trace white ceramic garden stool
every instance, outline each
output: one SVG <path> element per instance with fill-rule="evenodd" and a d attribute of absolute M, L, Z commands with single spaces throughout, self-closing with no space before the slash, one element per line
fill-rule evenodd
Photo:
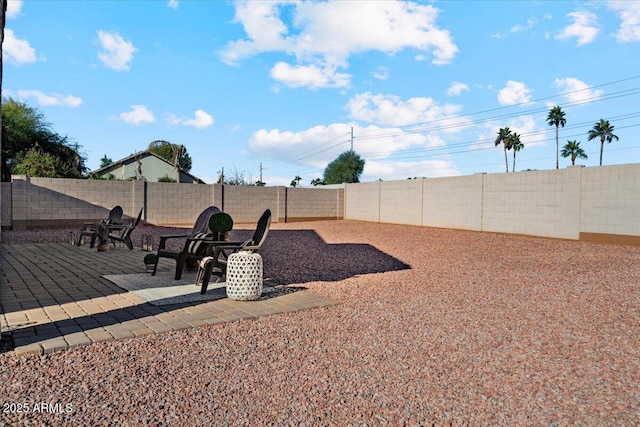
<path fill-rule="evenodd" d="M 230 255 L 227 261 L 226 276 L 226 291 L 229 298 L 239 301 L 247 301 L 256 300 L 262 295 L 263 275 L 263 266 L 261 256 L 257 253 L 246 251 L 240 251 Z"/>

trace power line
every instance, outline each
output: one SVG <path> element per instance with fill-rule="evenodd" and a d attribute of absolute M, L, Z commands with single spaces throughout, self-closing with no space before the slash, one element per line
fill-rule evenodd
<path fill-rule="evenodd" d="M 640 75 L 636 75 L 631 77 L 601 84 L 573 91 L 566 92 L 536 99 L 507 106 L 498 107 L 490 109 L 454 116 L 441 118 L 433 120 L 398 126 L 395 126 L 399 128 L 411 127 L 453 119 L 480 115 L 486 113 L 513 108 L 519 106 L 532 104 L 549 99 L 575 94 L 581 92 L 628 81 L 640 78 Z M 561 104 L 561 106 L 572 106 L 587 103 L 582 100 Z M 516 115 L 526 114 L 526 112 L 513 113 Z M 548 111 L 547 107 L 541 109 L 541 111 Z M 504 116 L 494 116 L 493 119 L 500 118 Z M 492 118 L 487 119 L 483 119 L 484 121 L 491 120 Z M 636 90 L 639 88 L 627 89 L 630 90 Z M 360 136 L 360 138 L 364 138 L 367 136 Z M 366 131 L 362 132 L 366 135 Z M 372 133 L 376 131 L 368 131 Z M 593 97 L 588 99 L 586 100 L 593 99 Z M 510 115 L 506 115 L 507 118 Z"/>

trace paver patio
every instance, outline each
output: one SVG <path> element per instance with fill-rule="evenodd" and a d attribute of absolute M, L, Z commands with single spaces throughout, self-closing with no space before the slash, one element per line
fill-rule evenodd
<path fill-rule="evenodd" d="M 101 275 L 142 273 L 145 269 L 142 260 L 144 252 L 137 248 L 132 251 L 119 247 L 102 253 L 65 243 L 3 245 L 0 249 L 2 261 L 0 280 L 0 323 L 2 334 L 9 334 L 15 347 L 14 351 L 19 354 L 50 353 L 96 342 L 132 337 L 253 318 L 287 312 L 329 306 L 339 302 L 300 289 L 257 301 L 239 302 L 226 298 L 213 301 L 154 306 L 107 280 Z M 158 271 L 172 271 L 176 264 L 162 259 Z"/>

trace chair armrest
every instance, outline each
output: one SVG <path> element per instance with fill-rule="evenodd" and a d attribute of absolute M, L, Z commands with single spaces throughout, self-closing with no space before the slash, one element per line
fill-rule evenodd
<path fill-rule="evenodd" d="M 168 239 L 175 238 L 187 238 L 190 236 L 186 235 L 166 235 L 164 236 L 160 236 L 159 249 L 164 249 L 166 244 L 166 242 Z"/>

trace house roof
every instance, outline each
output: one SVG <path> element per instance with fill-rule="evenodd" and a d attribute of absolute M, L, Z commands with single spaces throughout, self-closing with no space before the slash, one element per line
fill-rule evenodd
<path fill-rule="evenodd" d="M 110 164 L 104 167 L 92 171 L 92 173 L 100 174 L 105 173 L 112 169 L 116 168 L 132 160 L 134 160 L 141 155 L 142 158 L 151 156 L 156 158 L 160 160 L 170 166 L 172 167 L 175 166 L 164 158 L 148 150 L 143 150 L 124 158 Z M 195 182 L 205 184 L 206 182 L 197 177 L 193 175 L 181 168 L 178 168 L 180 173 L 182 173 L 192 178 Z"/>

